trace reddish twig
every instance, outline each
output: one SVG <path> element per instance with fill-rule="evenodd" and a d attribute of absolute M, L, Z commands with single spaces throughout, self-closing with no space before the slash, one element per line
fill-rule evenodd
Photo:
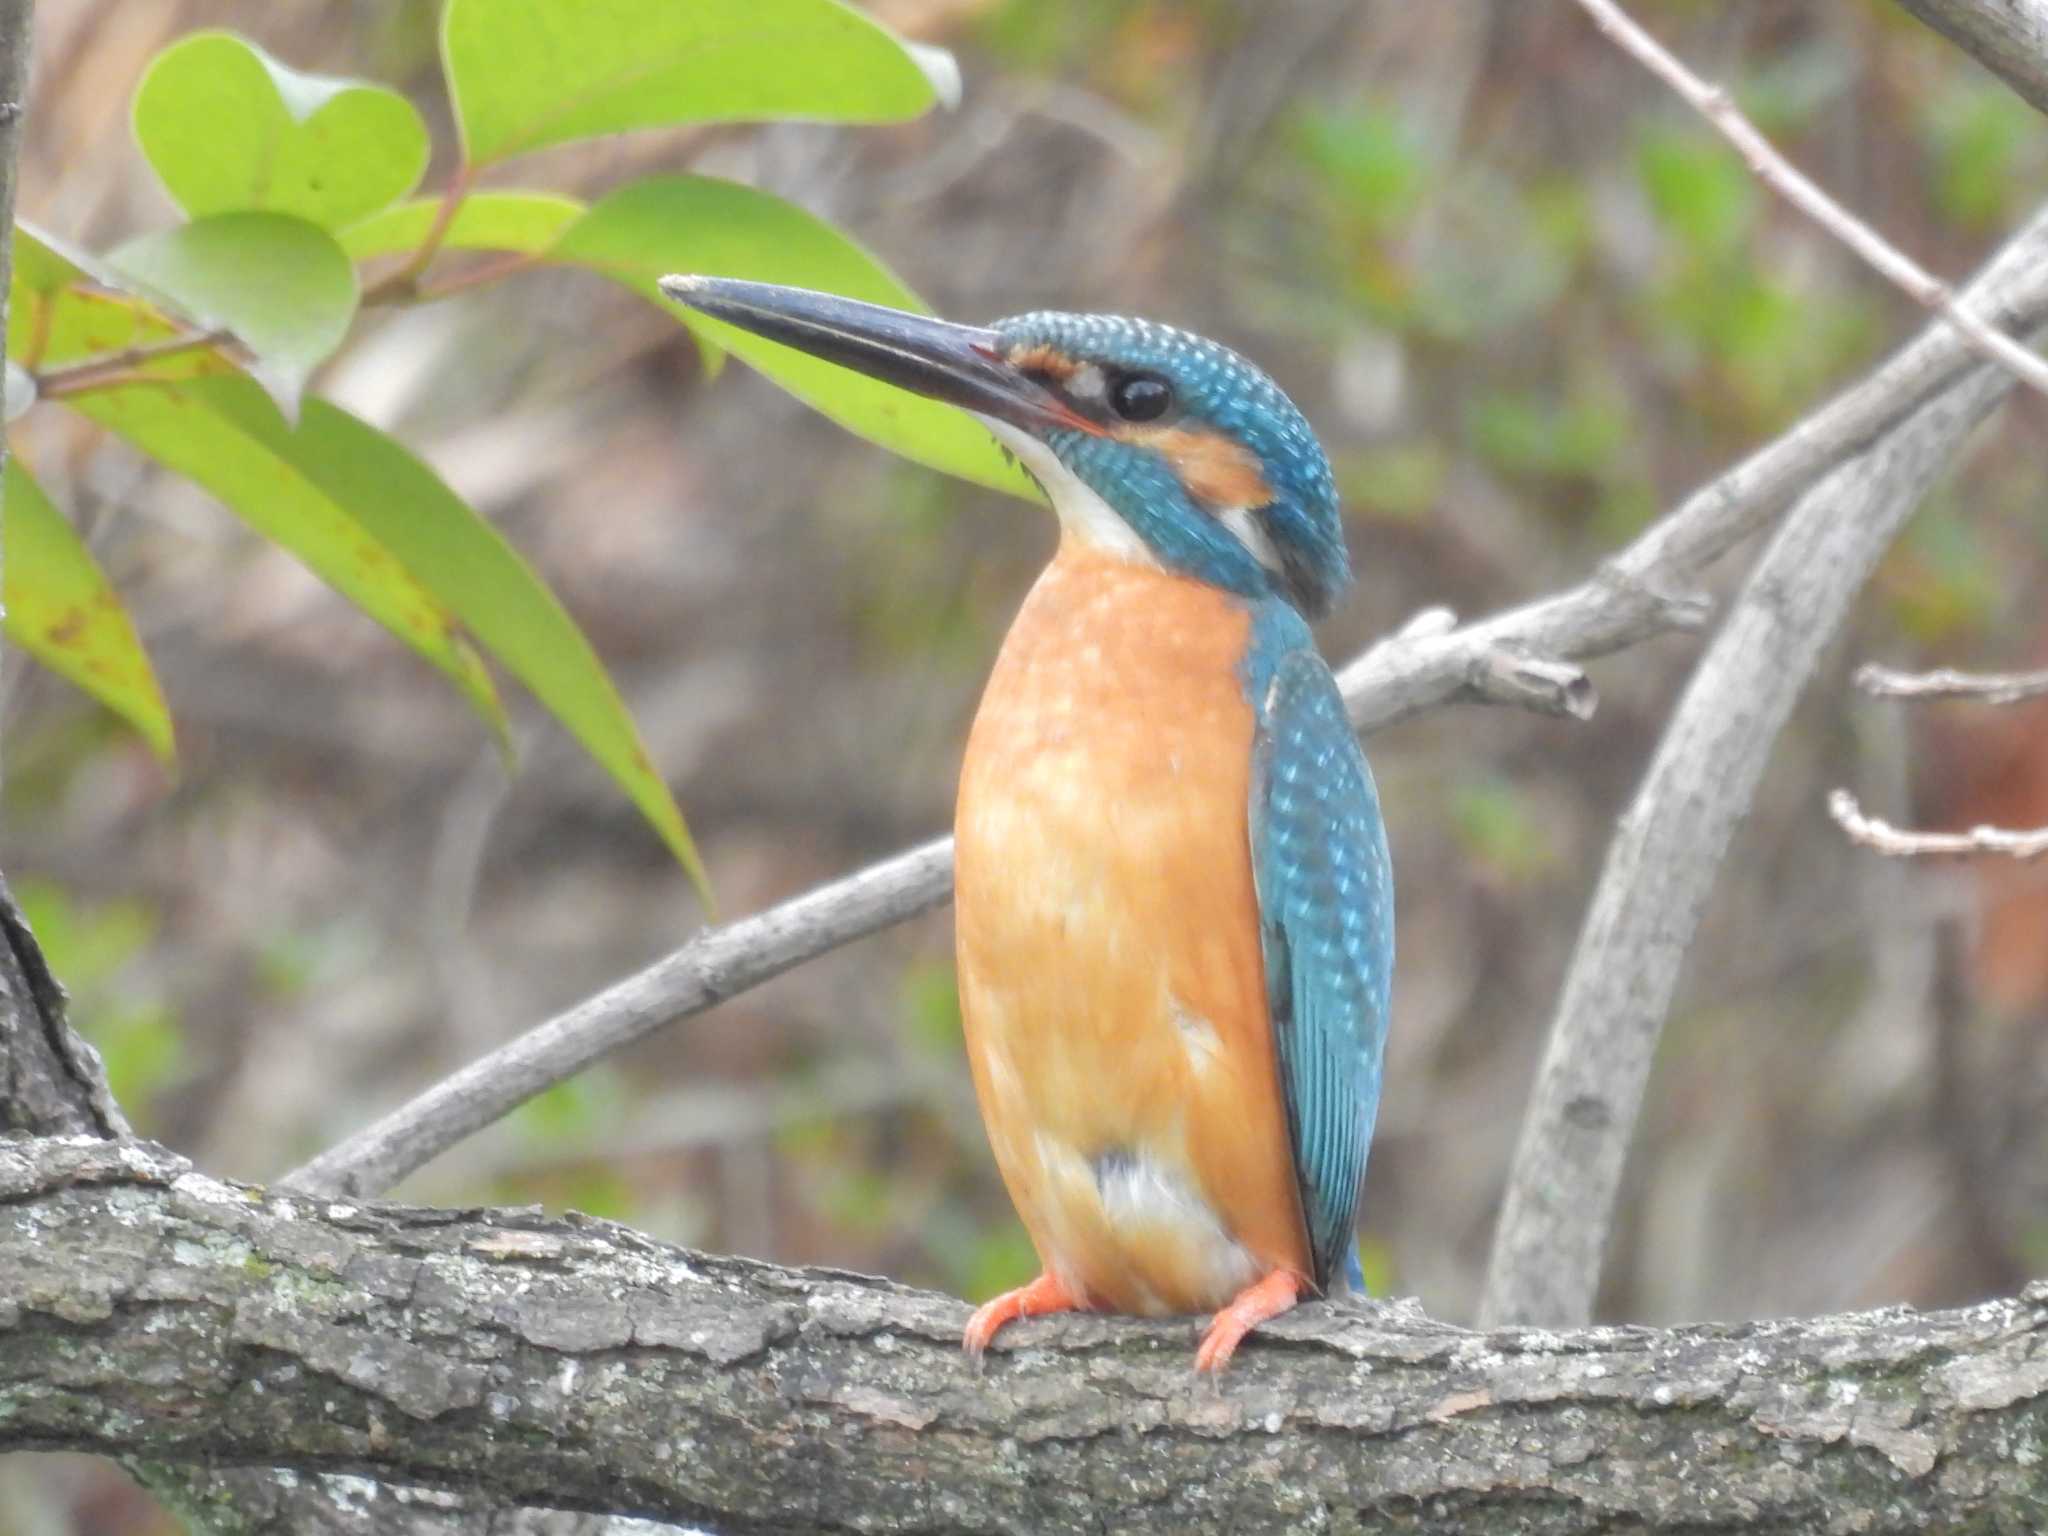
<path fill-rule="evenodd" d="M 118 352 L 99 355 L 47 370 L 35 376 L 39 399 L 51 399 L 74 395 L 120 382 L 146 364 L 188 352 L 215 347 L 234 339 L 227 328 L 215 328 L 128 347 Z"/>
<path fill-rule="evenodd" d="M 450 181 L 436 210 L 433 221 L 421 243 L 401 266 L 381 280 L 362 296 L 361 304 L 368 305 L 396 302 L 414 295 L 421 275 L 439 252 L 458 212 L 472 187 L 476 170 L 465 163 Z"/>

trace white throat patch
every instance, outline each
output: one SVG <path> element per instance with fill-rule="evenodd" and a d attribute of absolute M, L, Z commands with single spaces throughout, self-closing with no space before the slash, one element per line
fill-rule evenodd
<path fill-rule="evenodd" d="M 1009 449 L 1043 486 L 1065 533 L 1089 547 L 1133 563 L 1157 567 L 1160 562 L 1138 533 L 1091 488 L 1063 464 L 1045 443 L 1010 424 L 976 413 L 999 442 Z"/>
<path fill-rule="evenodd" d="M 1278 574 L 1281 569 L 1281 562 L 1269 537 L 1250 509 L 1243 507 L 1227 507 L 1215 513 L 1217 519 L 1253 556 L 1270 573 Z"/>

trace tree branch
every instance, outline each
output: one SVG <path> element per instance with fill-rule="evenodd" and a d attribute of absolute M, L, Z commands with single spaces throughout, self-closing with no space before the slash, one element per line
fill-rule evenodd
<path fill-rule="evenodd" d="M 1448 701 L 1518 702 L 1581 718 L 1592 709 L 1591 685 L 1568 659 L 1597 656 L 1672 630 L 1698 628 L 1710 609 L 1691 587 L 1722 554 L 1768 523 L 1793 497 L 1873 443 L 1976 364 L 1976 354 L 1948 328 L 1937 324 L 1870 376 L 1688 499 L 1574 588 L 1460 629 L 1446 609 L 1429 609 L 1344 669 L 1339 677 L 1355 725 L 1371 730 Z M 937 906 L 951 894 L 951 842 L 942 839 L 746 920 L 701 934 L 669 956 L 477 1061 L 286 1176 L 287 1186 L 320 1193 L 374 1194 L 588 1063 L 836 946 Z M 1991 322 L 2029 331 L 2048 316 L 2048 214 L 2039 215 L 1969 290 L 1970 303 Z"/>
<path fill-rule="evenodd" d="M 123 1458 L 131 1474 L 196 1530 L 227 1536 L 485 1536 L 628 1536 L 611 1522 L 537 1516 L 459 1497 L 340 1477 L 280 1477 L 261 1465 L 229 1470 L 193 1464 L 168 1465 L 139 1456 Z M 132 1135 L 108 1089 L 99 1056 L 64 1021 L 62 993 L 7 888 L 0 880 L 0 1108 L 0 1126 L 11 1133 L 66 1138 L 61 1165 L 76 1172 L 90 1166 L 124 1166 L 130 1156 L 152 1157 L 122 1139 Z M 34 1331 L 22 1313 L 46 1311 L 17 1280 L 15 1247 L 37 1241 L 35 1220 L 17 1180 L 27 1148 L 53 1144 L 0 1140 L 0 1339 Z M 7 1404 L 0 1400 L 0 1451 L 13 1433 Z"/>
<path fill-rule="evenodd" d="M 281 1187 L 309 1193 L 355 1195 L 380 1193 L 440 1152 L 500 1119 L 519 1104 L 600 1058 L 679 1019 L 689 1017 L 833 948 L 928 910 L 951 895 L 951 840 L 941 838 L 750 918 L 708 931 L 661 960 L 467 1066 L 380 1120 L 286 1176 Z"/>
<path fill-rule="evenodd" d="M 1908 858 L 1942 857 L 1947 858 L 1995 855 L 2019 861 L 2048 857 L 2048 828 L 2013 831 L 1983 824 L 1962 832 L 1908 831 L 1864 813 L 1852 792 L 1837 788 L 1828 798 L 1829 813 L 1850 839 L 1885 856 Z"/>
<path fill-rule="evenodd" d="M 1944 668 L 1922 674 L 1910 673 L 1875 664 L 1867 664 L 1859 668 L 1854 679 L 1856 687 L 1875 698 L 1910 701 L 1933 700 L 1966 700 L 1992 705 L 2008 705 L 2048 695 L 2048 670 L 2018 673 L 1973 674 Z"/>
<path fill-rule="evenodd" d="M 2048 113 L 2048 0 L 1897 0 L 1901 7 L 1966 51 L 1999 76 L 2034 107 Z"/>
<path fill-rule="evenodd" d="M 0 878 L 0 1131 L 41 1135 L 86 1135 L 118 1137 L 130 1134 L 128 1123 L 110 1094 L 99 1054 L 70 1028 L 64 1013 L 65 999 L 6 884 Z"/>
<path fill-rule="evenodd" d="M 61 1448 L 221 1465 L 280 1465 L 581 1509 L 637 1513 L 733 1532 L 996 1532 L 1601 1531 L 1673 1527 L 1810 1532 L 2032 1527 L 2043 1503 L 2037 1468 L 2012 1449 L 2039 1443 L 2048 1402 L 2048 1289 L 1945 1314 L 1895 1309 L 1805 1323 L 1475 1334 L 1431 1322 L 1407 1305 L 1312 1305 L 1262 1329 L 1218 1389 L 1190 1371 L 1195 1323 L 1068 1317 L 1018 1325 L 978 1377 L 960 1354 L 963 1304 L 867 1278 L 685 1253 L 590 1219 L 312 1202 L 213 1181 L 158 1147 L 79 1140 L 0 1144 L 0 1450 Z"/>
<path fill-rule="evenodd" d="M 2001 369 L 1980 367 L 1961 385 L 1923 407 L 1910 422 L 1818 485 L 1784 524 L 1752 572 L 1734 609 L 1687 689 L 1610 848 L 1569 972 L 1513 1162 L 1481 1307 L 1483 1320 L 1571 1325 L 1590 1318 L 1625 1155 L 1683 963 L 1722 861 L 1792 706 L 1877 560 L 1964 438 L 2005 395 L 2013 380 Z M 2037 221 L 2000 264 L 2048 261 L 2048 221 Z"/>
<path fill-rule="evenodd" d="M 534 1517 L 440 1494 L 426 1497 L 404 1488 L 342 1478 L 277 1476 L 264 1467 L 230 1470 L 126 1458 L 127 1470 L 164 1503 L 181 1514 L 193 1529 L 222 1536 L 484 1536 L 627 1536 L 608 1523 Z M 131 1131 L 108 1087 L 100 1058 L 65 1019 L 63 994 L 7 887 L 0 879 L 0 1131 L 44 1137 L 94 1138 L 109 1157 L 118 1157 Z M 9 1265 L 9 1243 L 34 1239 L 30 1218 L 6 1208 L 14 1193 L 0 1179 L 0 1273 Z M 0 1279 L 0 1329 L 18 1328 L 22 1292 Z M 6 1407 L 0 1404 L 0 1443 L 8 1433 Z M 23 1144 L 0 1140 L 0 1149 L 16 1150 Z M 73 1139 L 74 1151 L 89 1143 Z"/>
<path fill-rule="evenodd" d="M 1339 674 L 1354 723 L 1364 730 L 1379 728 L 1439 703 L 1488 698 L 1472 680 L 1489 669 L 1491 655 L 1502 646 L 1533 655 L 1584 659 L 1606 654 L 1661 633 L 1698 627 L 1708 612 L 1693 586 L 1722 555 L 1758 531 L 1819 480 L 1871 446 L 1979 363 L 1978 353 L 1947 326 L 1936 322 L 1871 374 L 1686 500 L 1604 563 L 1592 578 L 1566 591 L 1447 634 L 1401 635 L 1382 642 Z M 1965 291 L 1967 305 L 1988 324 L 2023 334 L 2048 322 L 2048 262 L 2042 259 L 2048 212 L 2038 212 Z"/>
<path fill-rule="evenodd" d="M 1577 0 L 1598 27 L 1702 115 L 1741 155 L 1754 175 L 1919 304 L 1942 315 L 1985 357 L 2001 364 L 2033 388 L 2048 395 L 2048 362 L 2013 338 L 1989 326 L 1961 305 L 1952 289 L 1891 244 L 1876 229 L 1846 209 L 1788 161 L 1737 108 L 1727 90 L 1700 79 L 1629 16 L 1615 0 Z"/>

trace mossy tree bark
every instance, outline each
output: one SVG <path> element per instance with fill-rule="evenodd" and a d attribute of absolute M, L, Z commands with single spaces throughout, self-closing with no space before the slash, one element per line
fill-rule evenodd
<path fill-rule="evenodd" d="M 723 1532 L 1446 1532 L 2032 1530 L 2048 1507 L 2048 1288 L 1954 1312 L 1885 1311 L 1810 1321 L 1699 1328 L 1461 1331 L 1392 1305 L 1312 1305 L 1265 1328 L 1218 1386 L 1193 1376 L 1194 1324 L 1066 1317 L 1018 1325 L 981 1375 L 959 1353 L 963 1304 L 863 1277 L 685 1253 L 605 1223 L 519 1211 L 429 1210 L 283 1196 L 213 1180 L 151 1144 L 75 1138 L 0 1142 L 0 1448 L 69 1448 L 158 1462 L 284 1467 L 696 1524 Z"/>

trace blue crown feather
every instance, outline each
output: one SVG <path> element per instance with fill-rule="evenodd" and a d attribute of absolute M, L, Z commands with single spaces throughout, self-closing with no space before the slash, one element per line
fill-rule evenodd
<path fill-rule="evenodd" d="M 1243 449 L 1257 465 L 1270 499 L 1244 508 L 1275 557 L 1272 569 L 1189 488 L 1178 464 L 1139 429 L 1123 429 L 1101 403 L 1076 398 L 1076 409 L 1108 428 L 1104 434 L 1071 427 L 1049 429 L 1044 440 L 1061 461 L 1129 524 L 1168 567 L 1250 597 L 1281 596 L 1311 618 L 1322 614 L 1351 580 L 1335 482 L 1323 449 L 1301 412 L 1267 374 L 1235 351 L 1205 338 L 1143 319 L 1036 311 L 999 322 L 993 328 L 1008 356 L 1055 360 L 1067 378 L 1089 365 L 1113 376 L 1143 375 L 1162 381 L 1172 390 L 1173 424 L 1185 434 L 1216 434 Z"/>

